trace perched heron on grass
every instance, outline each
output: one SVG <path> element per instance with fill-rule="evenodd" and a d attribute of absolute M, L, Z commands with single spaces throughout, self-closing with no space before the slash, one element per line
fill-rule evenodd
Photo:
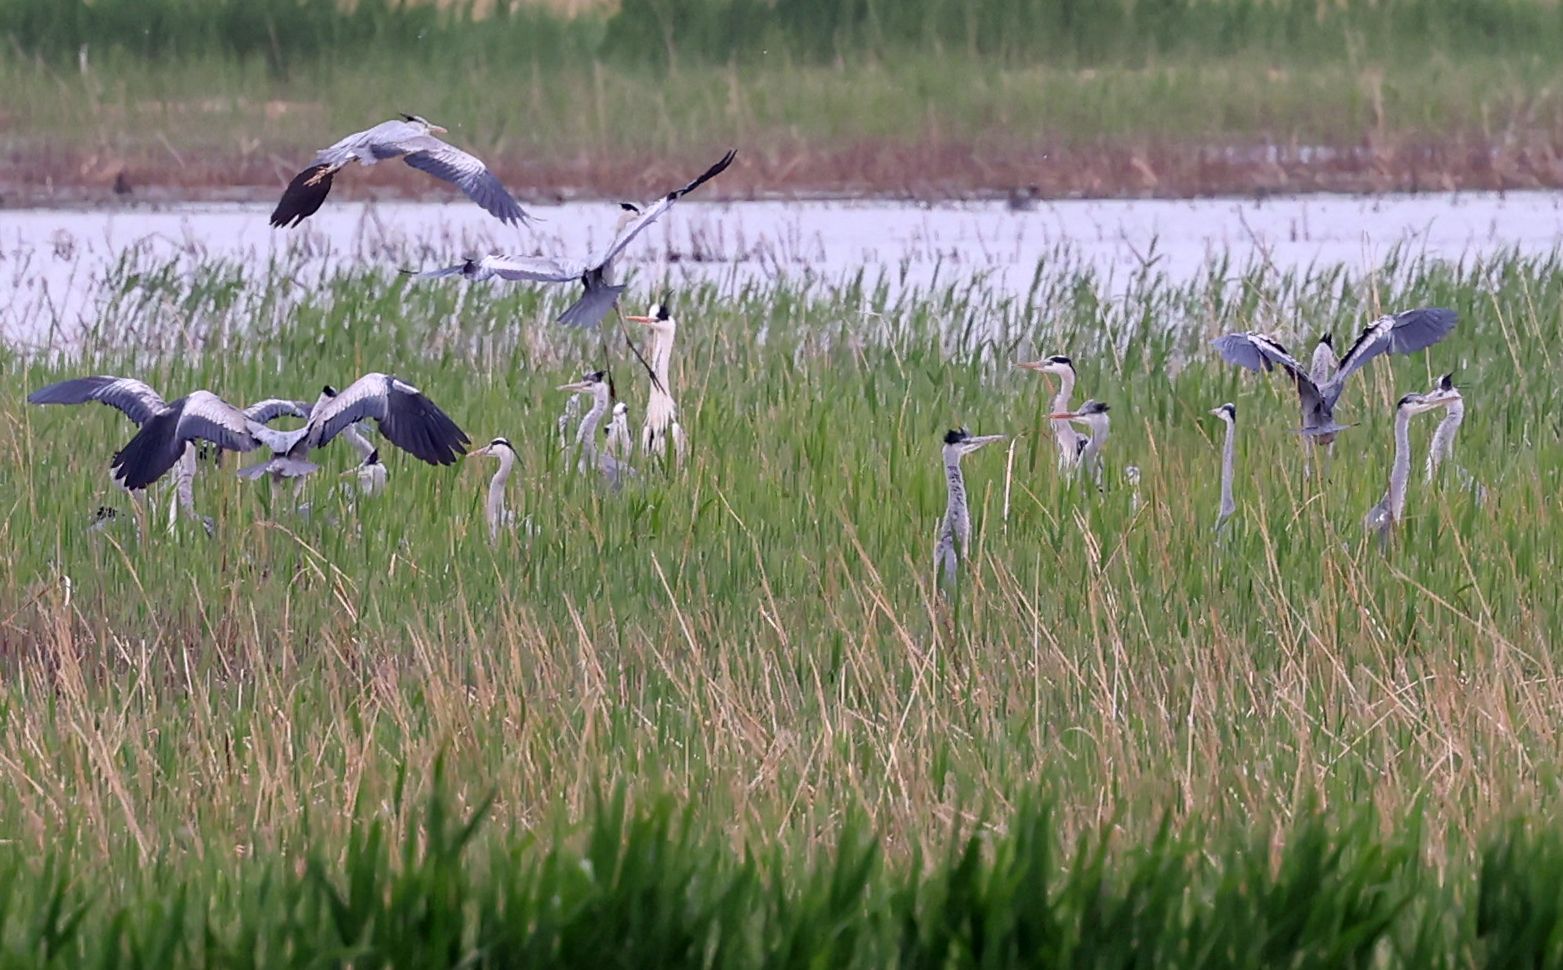
<path fill-rule="evenodd" d="M 685 456 L 687 448 L 682 429 L 677 420 L 677 404 L 671 393 L 671 360 L 678 326 L 665 299 L 652 305 L 645 316 L 625 316 L 626 321 L 643 324 L 650 332 L 649 361 L 636 350 L 636 355 L 648 373 L 649 395 L 641 437 L 642 451 L 662 455 L 671 443 L 675 463 L 681 463 Z"/>
<path fill-rule="evenodd" d="M 1235 503 L 1233 497 L 1233 486 L 1235 455 L 1236 411 L 1235 404 L 1229 402 L 1211 410 L 1210 413 L 1220 418 L 1225 426 L 1225 439 L 1223 448 L 1220 501 L 1216 523 L 1214 528 L 1219 531 L 1235 511 Z"/>
<path fill-rule="evenodd" d="M 1405 395 L 1397 402 L 1394 427 L 1394 455 L 1387 490 L 1383 498 L 1369 512 L 1364 521 L 1365 529 L 1379 533 L 1382 540 L 1387 540 L 1388 533 L 1403 518 L 1406 501 L 1406 493 L 1411 467 L 1411 451 L 1409 439 L 1409 423 L 1413 415 L 1448 406 L 1458 400 L 1457 396 L 1437 388 L 1424 394 L 1414 393 Z"/>
<path fill-rule="evenodd" d="M 457 265 L 411 274 L 416 278 L 436 278 L 459 275 L 474 281 L 496 277 L 512 281 L 552 282 L 559 283 L 579 282 L 584 288 L 580 298 L 560 315 L 558 323 L 584 328 L 595 327 L 615 305 L 625 286 L 615 283 L 614 262 L 635 238 L 668 211 L 674 203 L 726 169 L 737 153 L 730 149 L 722 158 L 694 180 L 644 207 L 626 202 L 620 203 L 621 213 L 613 239 L 603 251 L 588 261 L 564 260 L 549 257 L 517 255 L 492 255 L 466 260 Z"/>
<path fill-rule="evenodd" d="M 633 450 L 633 441 L 628 424 L 628 407 L 625 402 L 619 401 L 613 404 L 609 425 L 605 430 L 605 443 L 607 453 L 617 459 L 627 460 Z"/>
<path fill-rule="evenodd" d="M 404 114 L 401 119 L 388 121 L 346 137 L 317 153 L 310 165 L 292 179 L 271 216 L 270 225 L 281 228 L 298 225 L 320 208 L 330 191 L 335 174 L 354 161 L 369 167 L 383 160 L 401 157 L 407 165 L 454 184 L 483 209 L 505 224 L 527 223 L 529 217 L 480 159 L 433 136 L 447 130 L 415 115 Z"/>
<path fill-rule="evenodd" d="M 1058 386 L 1051 404 L 1052 412 L 1067 412 L 1070 408 L 1070 400 L 1076 381 L 1076 373 L 1070 357 L 1062 355 L 1054 355 L 1040 360 L 1020 363 L 1016 366 L 1057 378 Z M 1065 470 L 1075 467 L 1080 459 L 1080 450 L 1084 440 L 1067 419 L 1052 419 L 1050 423 L 1059 454 L 1059 469 Z"/>
<path fill-rule="evenodd" d="M 1091 429 L 1091 436 L 1078 438 L 1078 460 L 1082 469 L 1091 473 L 1099 490 L 1102 486 L 1103 472 L 1102 452 L 1108 437 L 1110 422 L 1108 404 L 1089 399 L 1077 411 L 1056 412 L 1050 415 L 1050 419 L 1077 422 Z"/>
<path fill-rule="evenodd" d="M 1338 432 L 1346 427 L 1335 422 L 1334 410 L 1348 378 L 1372 359 L 1385 353 L 1408 354 L 1419 351 L 1447 337 L 1459 320 L 1454 310 L 1432 307 L 1414 309 L 1381 317 L 1362 330 L 1359 336 L 1322 384 L 1311 375 L 1329 372 L 1328 359 L 1320 352 L 1329 342 L 1323 341 L 1315 353 L 1314 368 L 1308 372 L 1273 338 L 1256 332 L 1228 333 L 1211 342 L 1227 362 L 1256 371 L 1268 371 L 1279 365 L 1295 383 L 1302 413 L 1302 433 L 1321 445 L 1331 444 Z"/>
<path fill-rule="evenodd" d="M 602 419 L 610 411 L 613 387 L 604 370 L 585 374 L 583 380 L 559 386 L 558 390 L 590 396 L 592 404 L 580 423 L 575 442 L 579 450 L 578 469 L 582 474 L 597 473 L 614 489 L 621 487 L 624 478 L 636 476 L 636 470 L 620 461 L 598 445 L 597 431 Z"/>
<path fill-rule="evenodd" d="M 1429 394 L 1441 394 L 1445 399 L 1445 415 L 1436 429 L 1431 441 L 1425 469 L 1425 481 L 1432 482 L 1442 462 L 1451 456 L 1456 435 L 1463 421 L 1465 411 L 1462 394 L 1454 385 L 1451 372 L 1440 377 Z"/>
<path fill-rule="evenodd" d="M 947 505 L 935 547 L 934 564 L 936 573 L 941 573 L 947 588 L 953 587 L 956 581 L 959 562 L 967 557 L 970 533 L 970 518 L 961 461 L 964 456 L 990 443 L 1004 439 L 1004 435 L 973 436 L 965 428 L 949 430 L 944 437 L 942 453 L 947 484 Z"/>
<path fill-rule="evenodd" d="M 241 471 L 242 477 L 255 478 L 267 473 L 280 478 L 299 478 L 319 468 L 307 459 L 310 451 L 328 444 L 332 439 L 349 431 L 359 421 L 374 419 L 383 438 L 420 460 L 432 465 L 452 465 L 462 454 L 470 439 L 450 417 L 415 387 L 391 375 L 370 372 L 339 392 L 327 385 L 309 415 L 308 424 L 300 430 L 282 435 L 270 460 Z"/>
<path fill-rule="evenodd" d="M 358 465 L 342 473 L 342 477 L 352 477 L 355 481 L 359 493 L 365 496 L 377 495 L 385 489 L 388 481 L 388 471 L 385 465 L 380 461 L 378 448 L 372 448 Z"/>
<path fill-rule="evenodd" d="M 501 530 L 513 522 L 513 513 L 505 507 L 505 492 L 506 484 L 513 471 L 517 456 L 511 444 L 506 438 L 496 437 L 486 445 L 469 453 L 468 458 L 481 457 L 493 457 L 499 460 L 499 468 L 491 478 L 486 507 L 486 518 L 491 541 L 497 541 Z"/>

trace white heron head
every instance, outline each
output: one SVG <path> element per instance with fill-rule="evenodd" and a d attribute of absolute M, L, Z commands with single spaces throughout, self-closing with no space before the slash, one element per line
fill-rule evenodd
<path fill-rule="evenodd" d="M 495 437 L 488 444 L 469 453 L 466 457 L 492 457 L 501 458 L 507 455 L 514 457 L 515 453 L 511 443 L 505 437 Z"/>
<path fill-rule="evenodd" d="M 669 303 L 665 300 L 651 304 L 646 315 L 636 315 L 626 316 L 625 320 L 643 324 L 656 333 L 663 334 L 672 334 L 676 329 L 676 323 L 672 316 Z"/>
<path fill-rule="evenodd" d="M 1072 412 L 1059 412 L 1049 415 L 1050 420 L 1068 420 L 1087 425 L 1093 429 L 1102 428 L 1108 424 L 1110 407 L 1106 403 L 1093 400 L 1089 400 L 1077 410 Z"/>
<path fill-rule="evenodd" d="M 402 117 L 406 122 L 423 128 L 426 133 L 443 133 L 447 132 L 447 128 L 433 124 L 423 117 L 407 113 L 402 113 Z"/>
<path fill-rule="evenodd" d="M 1223 404 L 1216 408 L 1212 409 L 1209 413 L 1219 417 L 1223 420 L 1229 422 L 1235 422 L 1236 418 L 1236 409 L 1235 404 L 1229 402 Z"/>
<path fill-rule="evenodd" d="M 600 370 L 585 374 L 581 380 L 557 386 L 557 390 L 577 393 L 596 394 L 600 392 L 606 394 L 612 393 L 611 382 L 605 371 Z"/>
<path fill-rule="evenodd" d="M 1075 373 L 1071 358 L 1064 355 L 1053 355 L 1034 361 L 1018 362 L 1016 366 L 1043 374 L 1062 378 L 1066 376 L 1072 377 Z"/>

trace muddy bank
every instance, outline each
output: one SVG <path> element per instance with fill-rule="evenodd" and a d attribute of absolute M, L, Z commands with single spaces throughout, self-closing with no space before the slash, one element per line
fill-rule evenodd
<path fill-rule="evenodd" d="M 1364 141 L 1353 145 L 1252 144 L 1220 145 L 1109 142 L 1063 146 L 875 142 L 834 147 L 740 144 L 740 163 L 704 191 L 712 199 L 871 197 L 922 200 L 1006 198 L 1022 206 L 1036 199 L 1099 198 L 1188 198 L 1241 195 L 1563 189 L 1563 141 L 1540 135 L 1493 140 L 1478 136 Z M 0 206 L 90 205 L 143 201 L 260 201 L 272 197 L 309 157 L 309 149 L 268 149 L 242 153 L 155 146 L 113 152 L 63 144 L 8 149 L 0 169 Z M 488 162 L 520 197 L 543 203 L 589 198 L 644 198 L 684 181 L 720 151 L 713 147 L 677 158 L 626 155 L 599 157 L 489 157 Z M 420 174 L 395 164 L 342 179 L 336 192 L 348 199 L 441 198 L 447 191 Z"/>

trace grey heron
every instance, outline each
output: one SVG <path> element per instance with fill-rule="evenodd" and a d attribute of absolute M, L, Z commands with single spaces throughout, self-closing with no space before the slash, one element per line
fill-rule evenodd
<path fill-rule="evenodd" d="M 507 482 L 513 471 L 517 456 L 511 444 L 505 437 L 495 437 L 486 445 L 469 453 L 467 458 L 484 457 L 495 457 L 499 463 L 499 468 L 491 478 L 486 506 L 486 518 L 491 541 L 497 541 L 501 529 L 513 521 L 513 513 L 506 508 L 504 495 Z"/>
<path fill-rule="evenodd" d="M 1345 426 L 1335 423 L 1334 410 L 1348 378 L 1372 359 L 1386 353 L 1409 354 L 1426 348 L 1448 336 L 1458 322 L 1458 315 L 1450 308 L 1429 307 L 1408 310 L 1379 318 L 1365 328 L 1340 360 L 1338 368 L 1320 385 L 1278 342 L 1265 334 L 1247 332 L 1226 334 L 1211 341 L 1215 348 L 1229 363 L 1257 371 L 1268 371 L 1278 367 L 1284 370 L 1296 385 L 1302 414 L 1302 433 L 1321 445 L 1328 445 Z"/>
<path fill-rule="evenodd" d="M 1334 350 L 1332 336 L 1325 332 L 1320 338 L 1315 347 L 1310 361 L 1309 376 L 1317 387 L 1321 387 L 1332 378 L 1339 369 L 1340 362 Z"/>
<path fill-rule="evenodd" d="M 1076 381 L 1076 373 L 1070 357 L 1062 355 L 1053 355 L 1039 360 L 1019 363 L 1019 367 L 1057 378 L 1058 386 L 1051 404 L 1052 412 L 1067 412 L 1070 408 L 1070 400 Z M 1049 421 L 1059 454 L 1059 469 L 1066 470 L 1075 467 L 1079 460 L 1083 437 L 1076 431 L 1068 420 L 1057 419 Z"/>
<path fill-rule="evenodd" d="M 1382 538 L 1387 538 L 1388 531 L 1403 518 L 1411 463 L 1411 451 L 1409 439 L 1409 425 L 1411 416 L 1455 403 L 1455 396 L 1436 388 L 1426 394 L 1416 393 L 1406 394 L 1397 402 L 1394 427 L 1394 456 L 1386 492 L 1383 498 L 1369 511 L 1364 521 L 1364 529 L 1378 532 Z"/>
<path fill-rule="evenodd" d="M 683 430 L 677 420 L 677 404 L 671 393 L 671 360 L 678 326 L 665 299 L 661 302 L 652 304 L 647 315 L 626 316 L 624 320 L 645 325 L 650 331 L 649 361 L 641 357 L 641 362 L 648 372 L 649 396 L 641 436 L 642 451 L 662 455 L 671 442 L 675 463 L 681 463 L 687 453 Z"/>
<path fill-rule="evenodd" d="M 558 390 L 589 396 L 593 403 L 580 423 L 576 440 L 579 451 L 578 470 L 583 474 L 596 472 L 614 489 L 621 487 L 624 478 L 636 476 L 636 470 L 617 459 L 597 443 L 597 431 L 602 419 L 611 409 L 612 385 L 604 370 L 585 374 L 582 380 L 559 386 Z"/>
<path fill-rule="evenodd" d="M 388 470 L 380 459 L 378 448 L 372 448 L 358 465 L 342 473 L 342 477 L 353 477 L 359 493 L 365 496 L 377 495 L 385 489 L 388 481 Z"/>
<path fill-rule="evenodd" d="M 1099 490 L 1102 486 L 1103 469 L 1102 452 L 1107 440 L 1110 426 L 1109 405 L 1093 400 L 1087 400 L 1078 410 L 1070 412 L 1056 412 L 1050 415 L 1050 419 L 1077 422 L 1091 429 L 1089 438 L 1082 437 L 1078 439 L 1079 459 L 1081 466 L 1092 474 Z"/>
<path fill-rule="evenodd" d="M 1445 415 L 1435 430 L 1430 445 L 1425 470 L 1425 481 L 1430 482 L 1434 479 L 1441 463 L 1451 456 L 1455 437 L 1464 419 L 1463 395 L 1453 383 L 1452 372 L 1441 376 L 1429 394 L 1441 394 L 1445 400 Z"/>
<path fill-rule="evenodd" d="M 944 436 L 942 454 L 947 486 L 947 505 L 935 546 L 934 563 L 936 574 L 942 572 L 945 585 L 950 588 L 955 584 L 959 562 L 967 556 L 970 534 L 970 516 L 961 463 L 964 456 L 990 443 L 1004 439 L 1004 435 L 973 436 L 965 428 L 949 430 Z"/>
<path fill-rule="evenodd" d="M 455 422 L 417 388 L 392 375 L 372 371 L 339 392 L 327 385 L 311 411 L 306 427 L 280 437 L 271 460 L 243 470 L 241 476 L 252 478 L 268 473 L 281 478 L 298 478 L 317 470 L 317 466 L 307 460 L 311 450 L 322 447 L 339 435 L 344 435 L 360 421 L 373 419 L 385 439 L 422 461 L 432 465 L 451 465 L 461 456 L 470 440 Z"/>
<path fill-rule="evenodd" d="M 1235 511 L 1235 503 L 1233 497 L 1233 484 L 1235 457 L 1236 409 L 1235 404 L 1229 402 L 1209 411 L 1213 415 L 1219 417 L 1225 425 L 1225 436 L 1222 459 L 1221 486 L 1220 500 L 1215 528 L 1219 531 Z"/>
<path fill-rule="evenodd" d="M 317 153 L 310 165 L 292 179 L 269 220 L 273 228 L 296 226 L 318 210 L 330 192 L 335 174 L 354 161 L 366 166 L 399 157 L 410 167 L 457 186 L 475 203 L 505 224 L 526 223 L 530 218 L 480 159 L 435 137 L 447 130 L 415 115 L 404 114 L 400 117 L 347 136 Z"/>
<path fill-rule="evenodd" d="M 578 282 L 584 287 L 581 296 L 559 316 L 558 323 L 583 328 L 595 327 L 615 305 L 625 286 L 615 283 L 614 263 L 636 237 L 668 211 L 674 203 L 726 169 L 736 157 L 736 150 L 729 150 L 721 159 L 692 181 L 644 207 L 626 202 L 620 203 L 621 215 L 613 238 L 604 250 L 586 261 L 519 255 L 492 255 L 467 260 L 452 266 L 410 274 L 415 278 L 439 278 L 458 275 L 471 280 L 480 280 L 495 277 L 515 281 L 566 283 Z"/>
<path fill-rule="evenodd" d="M 633 450 L 633 441 L 628 425 L 628 405 L 621 400 L 613 405 L 609 424 L 605 431 L 607 453 L 617 459 L 627 460 Z"/>

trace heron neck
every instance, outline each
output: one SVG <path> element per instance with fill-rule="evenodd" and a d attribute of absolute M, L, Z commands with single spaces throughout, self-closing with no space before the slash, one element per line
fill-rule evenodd
<path fill-rule="evenodd" d="M 1410 468 L 1409 424 L 1412 413 L 1408 410 L 1402 410 L 1397 413 L 1394 431 L 1395 451 L 1388 491 L 1389 506 L 1392 520 L 1398 521 L 1403 515 L 1406 498 L 1406 489 Z"/>
<path fill-rule="evenodd" d="M 661 386 L 670 391 L 669 379 L 671 359 L 673 349 L 674 337 L 673 332 L 654 331 L 654 338 L 650 360 L 652 370 Z"/>
<path fill-rule="evenodd" d="M 491 534 L 496 534 L 499 527 L 502 522 L 505 510 L 504 492 L 506 484 L 512 472 L 515 459 L 514 453 L 508 447 L 499 451 L 499 468 L 491 478 L 487 507 L 487 513 Z"/>
<path fill-rule="evenodd" d="M 1436 429 L 1430 446 L 1425 476 L 1429 479 L 1433 478 L 1440 464 L 1452 451 L 1453 441 L 1463 421 L 1464 408 L 1463 401 L 1457 400 L 1446 407 L 1446 415 Z"/>
<path fill-rule="evenodd" d="M 366 459 L 375 450 L 373 446 L 354 425 L 349 425 L 340 433 L 358 453 L 361 460 Z"/>
<path fill-rule="evenodd" d="M 1221 508 L 1222 514 L 1229 514 L 1235 506 L 1232 495 L 1235 457 L 1235 421 L 1227 420 L 1224 446 L 1221 488 Z"/>
<path fill-rule="evenodd" d="M 947 486 L 947 507 L 944 523 L 944 529 L 957 535 L 964 543 L 969 527 L 969 520 L 960 453 L 947 449 L 944 458 Z"/>
<path fill-rule="evenodd" d="M 178 504 L 187 512 L 194 514 L 193 481 L 197 471 L 197 449 L 193 442 L 186 442 L 184 449 L 179 461 L 176 473 L 176 488 Z"/>

